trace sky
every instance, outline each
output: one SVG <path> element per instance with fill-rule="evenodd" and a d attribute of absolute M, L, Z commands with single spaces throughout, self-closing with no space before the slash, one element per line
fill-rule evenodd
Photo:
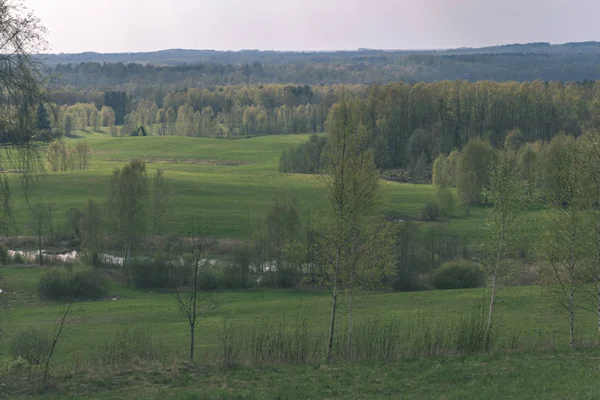
<path fill-rule="evenodd" d="M 49 31 L 50 53 L 104 52 L 140 52 L 174 48 L 230 50 L 250 49 L 271 50 L 349 50 L 361 48 L 384 49 L 439 49 L 463 47 L 479 47 L 511 43 L 542 42 L 558 43 L 600 40 L 600 25 L 596 22 L 600 11 L 600 0 L 100 0 L 22 0 L 39 18 Z"/>

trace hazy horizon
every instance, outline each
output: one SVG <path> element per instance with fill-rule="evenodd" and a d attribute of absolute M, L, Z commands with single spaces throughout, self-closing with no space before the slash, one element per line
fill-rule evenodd
<path fill-rule="evenodd" d="M 519 43 L 546 42 L 554 44 L 600 40 L 600 27 L 595 22 L 595 17 L 600 11 L 600 3 L 592 0 L 425 0 L 418 2 L 403 0 L 312 0 L 283 2 L 270 0 L 223 0 L 218 4 L 206 1 L 172 0 L 169 5 L 153 0 L 108 0 L 82 5 L 80 0 L 24 0 L 26 6 L 34 12 L 48 29 L 49 53 L 78 53 L 87 52 L 110 53 L 145 52 L 172 49 L 233 51 L 245 50 L 284 51 L 321 51 L 354 50 L 361 48 L 388 50 L 415 50 L 473 48 Z"/>

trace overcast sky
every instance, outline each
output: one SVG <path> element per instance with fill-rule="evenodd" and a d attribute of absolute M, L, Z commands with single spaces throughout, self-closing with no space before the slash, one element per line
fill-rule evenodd
<path fill-rule="evenodd" d="M 474 47 L 521 42 L 541 41 L 555 43 L 574 41 L 600 40 L 600 0 L 121 0 L 24 0 L 28 7 L 34 11 L 48 29 L 51 52 L 135 52 L 175 48 L 231 50 L 248 49 L 299 50 L 330 50 L 367 48 L 390 49 L 416 49 Z"/>

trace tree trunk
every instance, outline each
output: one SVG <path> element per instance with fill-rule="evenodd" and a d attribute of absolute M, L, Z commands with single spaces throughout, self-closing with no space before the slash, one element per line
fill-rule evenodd
<path fill-rule="evenodd" d="M 574 324 L 574 303 L 575 281 L 575 273 L 576 261 L 575 250 L 576 236 L 574 232 L 571 236 L 571 250 L 570 271 L 570 275 L 571 283 L 570 281 L 569 304 L 569 320 L 570 342 L 570 347 L 573 348 L 575 347 Z"/>
<path fill-rule="evenodd" d="M 41 215 L 40 213 L 38 220 L 38 238 L 39 258 L 39 264 L 43 266 L 43 252 L 42 254 L 43 249 L 42 238 Z"/>
<path fill-rule="evenodd" d="M 195 335 L 195 324 L 190 324 L 190 361 L 194 362 L 194 353 Z"/>
<path fill-rule="evenodd" d="M 600 274 L 597 278 L 597 317 L 598 319 L 597 323 L 597 327 L 599 338 L 600 336 Z"/>
<path fill-rule="evenodd" d="M 335 328 L 335 323 L 337 304 L 337 295 L 338 297 L 337 288 L 337 272 L 334 279 L 333 290 L 332 309 L 330 330 L 327 353 L 327 362 L 330 363 L 333 361 L 333 347 Z"/>
<path fill-rule="evenodd" d="M 194 281 L 192 289 L 193 289 L 192 298 L 193 296 L 192 312 L 190 320 L 190 335 L 191 333 L 190 342 L 190 360 L 194 362 L 194 350 L 195 334 L 195 330 L 197 318 L 197 304 L 198 282 L 198 276 L 200 256 L 201 252 L 196 259 L 194 271 Z"/>
<path fill-rule="evenodd" d="M 493 316 L 495 308 L 495 302 L 497 281 L 497 277 L 502 255 L 502 251 L 504 244 L 505 220 L 503 217 L 500 236 L 498 246 L 497 255 L 494 268 L 492 280 L 492 291 L 490 301 L 488 325 L 487 327 L 488 339 L 491 332 L 493 325 Z"/>
<path fill-rule="evenodd" d="M 492 277 L 492 291 L 490 300 L 489 313 L 487 329 L 488 333 L 489 334 L 493 326 L 493 317 L 495 305 L 496 287 L 497 277 L 497 273 L 495 270 Z"/>
<path fill-rule="evenodd" d="M 353 289 L 353 282 L 351 282 L 349 289 L 349 294 L 348 317 L 348 327 L 347 350 L 347 355 L 349 360 L 351 360 L 353 353 L 352 349 L 353 331 L 353 305 L 352 301 Z"/>
<path fill-rule="evenodd" d="M 573 348 L 575 347 L 574 324 L 574 286 L 571 286 L 569 296 L 569 317 L 570 343 L 570 347 Z"/>

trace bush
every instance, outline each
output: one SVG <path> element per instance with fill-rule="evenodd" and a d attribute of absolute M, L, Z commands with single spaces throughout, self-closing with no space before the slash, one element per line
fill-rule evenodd
<path fill-rule="evenodd" d="M 439 217 L 440 213 L 440 207 L 438 203 L 434 201 L 427 203 L 421 211 L 420 214 L 420 219 L 424 221 L 437 221 Z"/>
<path fill-rule="evenodd" d="M 38 285 L 38 292 L 41 298 L 52 300 L 64 300 L 72 298 L 77 299 L 96 299 L 106 297 L 108 292 L 108 279 L 98 271 L 87 268 L 68 269 L 66 268 L 57 268 L 49 271 L 40 281 Z"/>
<path fill-rule="evenodd" d="M 0 246 L 0 265 L 6 265 L 9 263 L 10 259 L 8 252 L 8 251 L 5 246 Z"/>
<path fill-rule="evenodd" d="M 179 266 L 160 257 L 150 259 L 136 259 L 129 263 L 125 266 L 129 285 L 141 289 L 166 289 L 175 287 L 181 284 L 179 280 L 183 273 L 185 267 Z"/>
<path fill-rule="evenodd" d="M 198 280 L 198 289 L 207 291 L 219 289 L 221 286 L 222 278 L 217 266 L 213 266 L 207 263 L 199 268 L 197 280 Z M 193 277 L 192 273 L 190 270 L 190 277 Z"/>
<path fill-rule="evenodd" d="M 464 260 L 455 260 L 442 265 L 439 269 L 434 272 L 431 278 L 432 284 L 435 289 L 441 290 L 452 289 L 475 288 L 483 286 L 485 279 L 484 271 L 480 268 L 478 264 Z"/>
<path fill-rule="evenodd" d="M 14 264 L 18 264 L 21 265 L 26 263 L 26 261 L 24 257 L 19 253 L 15 253 L 13 257 L 12 256 L 12 261 Z"/>
<path fill-rule="evenodd" d="M 20 332 L 11 340 L 10 347 L 10 353 L 15 359 L 20 358 L 26 360 L 29 365 L 39 365 L 47 356 L 51 346 L 51 340 L 49 336 L 33 328 L 28 329 Z"/>

